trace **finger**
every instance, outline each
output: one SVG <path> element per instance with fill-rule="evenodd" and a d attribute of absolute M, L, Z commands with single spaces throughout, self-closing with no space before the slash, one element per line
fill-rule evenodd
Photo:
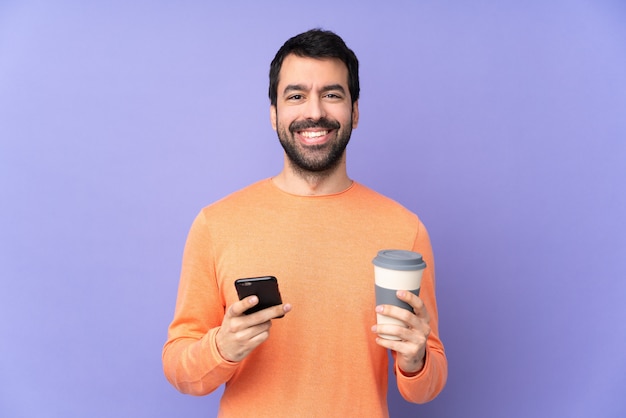
<path fill-rule="evenodd" d="M 402 331 L 407 329 L 405 326 L 393 324 L 379 324 L 372 326 L 371 330 L 375 333 L 378 334 L 378 338 L 385 340 L 387 345 L 393 341 L 394 342 L 402 341 Z M 391 348 L 389 345 L 387 348 Z"/>
<path fill-rule="evenodd" d="M 423 303 L 420 298 L 413 293 L 408 291 L 402 290 L 398 290 L 396 293 L 396 297 L 402 301 L 408 303 L 415 310 L 421 309 Z"/>
<path fill-rule="evenodd" d="M 402 290 L 398 290 L 396 296 L 402 301 L 407 303 L 413 307 L 414 312 L 417 316 L 427 318 L 428 314 L 423 300 L 411 292 L 406 291 Z"/>
<path fill-rule="evenodd" d="M 269 320 L 259 324 L 253 325 L 242 330 L 237 333 L 237 337 L 240 342 L 248 344 L 248 342 L 253 343 L 254 346 L 256 346 L 255 340 L 265 340 L 269 334 L 272 324 Z"/>
<path fill-rule="evenodd" d="M 228 310 L 226 314 L 235 317 L 242 316 L 246 310 L 258 304 L 258 298 L 256 295 L 252 295 L 232 304 Z"/>
<path fill-rule="evenodd" d="M 419 327 L 402 328 L 398 330 L 397 336 L 403 341 L 416 344 L 421 345 L 425 344 L 431 331 L 431 327 L 427 324 L 421 323 Z"/>
<path fill-rule="evenodd" d="M 280 305 L 276 305 L 259 311 L 249 315 L 249 316 L 254 323 L 260 323 L 274 319 L 283 317 L 286 313 L 290 312 L 292 308 L 290 304 L 282 304 Z"/>
<path fill-rule="evenodd" d="M 430 330 L 429 326 L 423 330 L 410 329 L 395 325 L 378 325 L 372 327 L 372 331 L 382 335 L 377 337 L 376 341 L 379 345 L 397 352 L 405 356 L 412 357 L 425 348 Z M 399 338 L 398 340 L 382 337 L 387 335 Z"/>
<path fill-rule="evenodd" d="M 391 305 L 380 305 L 375 308 L 377 313 L 385 316 L 399 320 L 406 324 L 407 327 L 411 326 L 412 327 L 418 326 L 420 319 L 414 312 L 403 308 Z"/>
<path fill-rule="evenodd" d="M 268 308 L 263 311 L 267 311 L 268 320 L 269 319 L 274 319 L 283 317 L 285 314 L 291 310 L 291 305 L 289 304 L 283 304 L 279 305 L 276 305 Z"/>

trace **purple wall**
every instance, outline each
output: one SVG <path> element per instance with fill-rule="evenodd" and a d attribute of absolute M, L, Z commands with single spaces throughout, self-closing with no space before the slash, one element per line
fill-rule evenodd
<path fill-rule="evenodd" d="M 191 221 L 201 207 L 253 181 L 276 174 L 282 162 L 281 150 L 270 126 L 266 93 L 268 65 L 278 47 L 290 36 L 317 25 L 337 31 L 359 55 L 362 67 L 361 121 L 349 148 L 350 176 L 398 200 L 421 215 L 430 230 L 436 256 L 441 329 L 450 364 L 449 384 L 438 399 L 424 406 L 410 405 L 390 391 L 393 417 L 626 417 L 626 307 L 626 186 L 626 5 L 620 0 L 497 2 L 403 2 L 395 7 L 372 2 L 225 2 L 220 6 L 198 1 L 3 1 L 0 6 L 0 417 L 131 417 L 214 416 L 220 393 L 198 399 L 178 394 L 163 377 L 159 355 L 173 311 L 183 244 Z"/>

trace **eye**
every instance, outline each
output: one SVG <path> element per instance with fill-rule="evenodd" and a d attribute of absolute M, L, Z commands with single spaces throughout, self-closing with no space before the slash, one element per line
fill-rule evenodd
<path fill-rule="evenodd" d="M 342 96 L 338 94 L 334 93 L 327 93 L 324 97 L 328 99 L 334 100 L 338 100 L 342 99 Z"/>
<path fill-rule="evenodd" d="M 287 100 L 291 101 L 295 101 L 302 100 L 303 96 L 300 94 L 295 94 L 290 96 L 289 97 L 288 95 Z"/>

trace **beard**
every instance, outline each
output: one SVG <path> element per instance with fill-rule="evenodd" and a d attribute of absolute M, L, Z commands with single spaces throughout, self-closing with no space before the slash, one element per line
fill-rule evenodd
<path fill-rule="evenodd" d="M 303 174 L 319 174 L 328 173 L 338 166 L 341 161 L 351 136 L 352 126 L 342 127 L 339 122 L 323 117 L 315 121 L 310 120 L 302 121 L 295 121 L 290 124 L 287 131 L 283 126 L 278 126 L 277 132 L 279 140 L 287 156 L 296 170 Z M 303 146 L 295 140 L 295 132 L 310 128 L 318 128 L 322 129 L 335 130 L 336 134 L 336 138 L 323 144 Z"/>

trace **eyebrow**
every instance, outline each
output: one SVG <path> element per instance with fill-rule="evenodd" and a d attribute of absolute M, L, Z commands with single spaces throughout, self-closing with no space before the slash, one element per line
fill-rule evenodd
<path fill-rule="evenodd" d="M 298 84 L 292 84 L 286 86 L 282 94 L 286 94 L 290 92 L 297 91 L 307 91 L 307 89 L 304 85 Z M 321 90 L 322 93 L 330 91 L 339 91 L 345 95 L 345 90 L 343 86 L 339 84 L 332 84 L 330 85 L 324 86 Z"/>

